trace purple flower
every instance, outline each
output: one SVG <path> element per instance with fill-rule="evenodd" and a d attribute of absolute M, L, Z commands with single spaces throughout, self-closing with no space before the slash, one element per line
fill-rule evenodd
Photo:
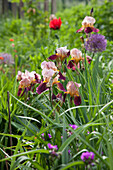
<path fill-rule="evenodd" d="M 83 152 L 81 156 L 81 159 L 88 164 L 91 164 L 94 159 L 95 154 L 92 152 L 90 152 L 86 151 L 88 152 Z"/>
<path fill-rule="evenodd" d="M 106 50 L 107 40 L 104 38 L 106 37 L 100 34 L 92 34 L 85 43 L 85 49 L 88 51 L 96 53 L 97 52 L 101 52 Z"/>
<path fill-rule="evenodd" d="M 68 153 L 70 156 L 71 151 L 69 148 Z"/>
<path fill-rule="evenodd" d="M 5 64 L 14 64 L 14 60 L 12 56 L 10 55 L 12 54 L 4 53 L 0 53 L 0 64 L 4 63 Z"/>
<path fill-rule="evenodd" d="M 52 138 L 51 134 L 48 134 L 49 138 Z"/>
<path fill-rule="evenodd" d="M 70 128 L 71 127 L 75 130 L 79 127 L 76 125 L 69 124 Z"/>
<path fill-rule="evenodd" d="M 57 145 L 53 145 L 49 143 L 47 145 L 50 150 L 58 150 L 58 149 Z"/>

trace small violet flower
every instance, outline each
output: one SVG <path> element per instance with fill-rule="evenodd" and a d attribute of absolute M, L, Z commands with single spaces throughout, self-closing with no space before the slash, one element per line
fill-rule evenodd
<path fill-rule="evenodd" d="M 70 128 L 71 127 L 75 130 L 79 127 L 76 125 L 69 124 Z"/>
<path fill-rule="evenodd" d="M 90 152 L 86 151 L 88 152 L 83 152 L 81 156 L 81 159 L 87 164 L 91 164 L 93 162 L 95 154 L 92 152 Z"/>
<path fill-rule="evenodd" d="M 52 138 L 51 134 L 48 134 L 49 138 Z"/>
<path fill-rule="evenodd" d="M 58 150 L 58 149 L 57 145 L 53 145 L 49 143 L 47 145 L 50 150 Z"/>

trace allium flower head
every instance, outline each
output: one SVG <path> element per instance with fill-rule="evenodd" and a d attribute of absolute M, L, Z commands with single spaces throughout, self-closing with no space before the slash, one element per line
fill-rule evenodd
<path fill-rule="evenodd" d="M 92 152 L 90 152 L 86 151 L 88 152 L 83 152 L 81 156 L 81 159 L 88 164 L 91 164 L 94 159 L 95 154 Z"/>
<path fill-rule="evenodd" d="M 58 18 L 54 18 L 54 19 L 50 21 L 49 26 L 50 28 L 55 30 L 60 29 L 62 22 L 61 23 L 61 18 L 57 19 Z"/>
<path fill-rule="evenodd" d="M 11 55 L 12 54 L 4 53 L 0 53 L 0 64 L 4 63 L 5 64 L 9 64 L 7 65 L 11 64 L 14 64 L 14 60 Z"/>
<path fill-rule="evenodd" d="M 107 40 L 104 38 L 106 37 L 100 34 L 92 34 L 85 43 L 85 49 L 88 51 L 96 53 L 97 52 L 101 52 L 106 50 Z"/>

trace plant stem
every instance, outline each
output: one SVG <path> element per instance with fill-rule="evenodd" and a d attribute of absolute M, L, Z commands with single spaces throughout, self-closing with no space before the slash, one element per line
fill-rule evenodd
<path fill-rule="evenodd" d="M 11 115 L 10 117 L 11 114 L 10 109 L 9 96 L 9 91 L 7 91 L 7 97 L 8 107 L 9 119 L 9 128 L 10 134 L 12 134 L 11 125 Z M 10 146 L 12 146 L 12 137 L 10 137 Z M 12 156 L 12 152 L 11 150 L 11 154 Z"/>

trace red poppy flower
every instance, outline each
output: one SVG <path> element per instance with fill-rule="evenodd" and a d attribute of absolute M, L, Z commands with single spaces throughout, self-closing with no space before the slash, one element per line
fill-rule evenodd
<path fill-rule="evenodd" d="M 4 60 L 5 59 L 1 56 L 0 55 L 0 60 Z"/>
<path fill-rule="evenodd" d="M 50 28 L 56 30 L 56 29 L 60 29 L 62 22 L 61 23 L 61 18 L 57 19 L 58 18 L 54 18 L 54 19 L 50 21 L 49 26 Z"/>
<path fill-rule="evenodd" d="M 14 40 L 15 39 L 10 38 L 12 39 L 10 39 L 8 40 L 13 42 Z"/>

